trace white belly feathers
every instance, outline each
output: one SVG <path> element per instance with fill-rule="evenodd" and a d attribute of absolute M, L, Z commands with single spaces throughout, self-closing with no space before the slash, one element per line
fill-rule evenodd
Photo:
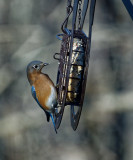
<path fill-rule="evenodd" d="M 57 97 L 55 88 L 52 86 L 51 87 L 51 93 L 47 101 L 46 105 L 47 105 L 51 110 L 56 102 Z"/>

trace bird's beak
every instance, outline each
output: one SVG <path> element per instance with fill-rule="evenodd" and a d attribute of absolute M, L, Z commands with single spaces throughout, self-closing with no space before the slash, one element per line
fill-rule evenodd
<path fill-rule="evenodd" d="M 44 67 L 45 66 L 49 65 L 49 63 L 43 63 Z"/>
<path fill-rule="evenodd" d="M 40 66 L 40 70 L 45 66 L 49 65 L 49 63 L 41 63 Z"/>

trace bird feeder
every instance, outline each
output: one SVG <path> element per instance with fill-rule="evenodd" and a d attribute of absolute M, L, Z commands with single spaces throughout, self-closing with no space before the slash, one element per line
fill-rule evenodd
<path fill-rule="evenodd" d="M 55 124 L 57 129 L 59 128 L 63 115 L 65 106 L 70 106 L 71 108 L 70 112 L 71 116 L 71 125 L 74 130 L 77 128 L 79 121 L 82 109 L 84 99 L 87 77 L 88 70 L 89 64 L 89 58 L 91 43 L 91 35 L 94 16 L 94 13 L 96 0 L 68 0 L 67 3 L 67 13 L 66 18 L 61 27 L 62 33 L 57 35 L 58 39 L 62 40 L 61 45 L 60 53 L 55 53 L 54 58 L 58 60 L 59 67 L 58 65 L 57 81 L 56 86 L 57 84 L 58 104 L 59 108 L 56 114 L 55 115 Z M 83 30 L 86 14 L 89 14 L 89 23 L 88 30 L 89 28 L 88 37 L 87 35 Z M 73 19 L 72 20 L 71 24 L 69 19 Z"/>

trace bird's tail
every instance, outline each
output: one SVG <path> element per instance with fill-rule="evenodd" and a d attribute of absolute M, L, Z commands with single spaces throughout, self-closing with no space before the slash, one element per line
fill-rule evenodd
<path fill-rule="evenodd" d="M 57 134 L 57 131 L 55 126 L 55 122 L 52 114 L 50 112 L 50 116 L 52 120 L 52 124 L 53 123 L 56 134 Z"/>

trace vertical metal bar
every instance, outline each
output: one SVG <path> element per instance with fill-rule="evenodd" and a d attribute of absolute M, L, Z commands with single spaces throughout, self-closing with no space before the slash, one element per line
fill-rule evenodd
<path fill-rule="evenodd" d="M 73 14 L 72 25 L 72 33 L 76 28 L 76 21 L 77 11 L 79 0 L 74 0 L 73 10 Z"/>
<path fill-rule="evenodd" d="M 81 30 L 83 27 L 84 23 L 87 11 L 89 3 L 89 0 L 84 0 L 83 8 L 82 13 L 81 26 Z"/>
<path fill-rule="evenodd" d="M 70 65 L 72 56 L 73 43 L 73 39 L 74 31 L 76 27 L 76 20 L 77 12 L 78 4 L 79 0 L 74 0 L 73 11 L 72 26 L 71 36 L 70 45 L 70 53 L 68 62 L 68 66 L 66 76 L 66 84 L 65 85 L 66 91 L 64 96 L 66 97 L 68 88 L 69 76 L 71 64 Z"/>
<path fill-rule="evenodd" d="M 89 16 L 89 29 L 88 38 L 90 39 L 87 40 L 88 42 L 87 41 L 88 45 L 87 43 L 86 54 L 85 65 L 84 74 L 84 78 L 83 82 L 84 80 L 83 84 L 82 89 L 83 87 L 82 93 L 85 93 L 86 84 L 88 72 L 89 63 L 89 59 L 91 44 L 92 27 L 94 18 L 94 14 L 95 10 L 96 0 L 92 0 L 90 1 Z M 83 104 L 84 96 L 83 95 L 81 102 L 81 107 Z"/>
<path fill-rule="evenodd" d="M 91 0 L 91 4 L 90 4 L 90 12 L 89 15 L 91 15 L 89 16 L 89 39 L 90 39 L 90 41 L 91 41 L 92 25 L 93 25 L 93 20 L 94 20 L 95 4 L 96 4 L 96 0 Z M 91 42 L 90 43 L 91 43 Z"/>
<path fill-rule="evenodd" d="M 69 14 L 70 16 L 70 11 L 71 13 L 70 8 L 72 0 L 68 0 L 67 5 L 67 11 L 66 11 L 68 16 Z M 68 19 L 67 17 L 65 24 L 65 28 L 67 28 L 68 20 Z"/>
<path fill-rule="evenodd" d="M 130 0 L 122 0 L 122 1 L 126 8 L 128 12 L 132 19 L 133 21 L 133 5 Z"/>
<path fill-rule="evenodd" d="M 71 125 L 74 130 L 76 130 L 76 129 L 78 125 L 82 109 L 83 102 L 84 98 L 84 96 L 86 85 L 88 70 L 88 66 L 89 56 L 91 44 L 91 38 L 92 26 L 94 17 L 94 13 L 96 0 L 91 0 L 90 9 L 89 15 L 90 13 L 89 22 L 89 36 L 86 52 L 85 64 L 84 73 L 83 77 L 84 77 L 82 84 L 82 99 L 81 99 L 79 108 L 77 113 L 75 114 L 74 110 L 74 106 L 72 104 L 71 107 Z M 85 12 L 84 14 L 86 14 Z M 87 4 L 87 1 L 86 2 Z M 83 23 L 82 24 L 83 26 Z"/>
<path fill-rule="evenodd" d="M 96 0 L 91 0 L 90 4 L 89 13 L 89 30 L 88 41 L 87 39 L 88 43 L 87 41 L 88 45 L 87 43 L 86 53 L 85 64 L 84 75 L 84 79 L 82 85 L 82 89 L 83 87 L 82 92 L 83 93 L 85 93 L 86 84 L 88 72 L 89 62 L 90 50 L 91 46 L 91 42 L 92 28 L 94 18 L 94 14 L 95 8 Z M 83 96 L 81 102 L 81 107 L 83 105 L 84 95 Z"/>

